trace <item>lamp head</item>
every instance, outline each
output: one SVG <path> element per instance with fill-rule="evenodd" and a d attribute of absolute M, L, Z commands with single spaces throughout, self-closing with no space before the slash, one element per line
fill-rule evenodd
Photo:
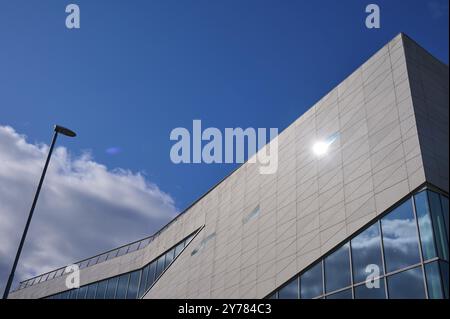
<path fill-rule="evenodd" d="M 71 137 L 75 137 L 76 135 L 76 133 L 69 129 L 59 125 L 55 125 L 54 127 L 54 131 L 58 133 L 60 133 L 66 136 Z"/>

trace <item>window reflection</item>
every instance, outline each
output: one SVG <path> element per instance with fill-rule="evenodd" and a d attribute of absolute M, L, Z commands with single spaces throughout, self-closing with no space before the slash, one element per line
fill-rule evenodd
<path fill-rule="evenodd" d="M 77 298 L 78 299 L 85 299 L 86 297 L 87 290 L 87 286 L 83 286 L 78 289 Z"/>
<path fill-rule="evenodd" d="M 104 281 L 99 282 L 97 287 L 96 296 L 95 298 L 98 299 L 104 299 L 105 297 L 106 290 L 107 286 L 107 280 L 102 280 Z"/>
<path fill-rule="evenodd" d="M 420 262 L 420 258 L 416 223 L 414 217 L 412 209 L 411 200 L 408 200 L 386 216 L 381 220 L 385 258 L 387 272 L 391 272 Z"/>
<path fill-rule="evenodd" d="M 128 282 L 129 278 L 129 274 L 124 274 L 126 275 L 121 275 L 119 278 L 116 292 L 115 299 L 125 299 L 126 295 Z"/>
<path fill-rule="evenodd" d="M 147 281 L 148 271 L 150 267 L 150 265 L 147 265 L 142 271 L 140 283 L 139 290 L 139 297 L 142 297 L 146 290 L 147 286 Z"/>
<path fill-rule="evenodd" d="M 67 291 L 63 292 L 60 294 L 60 299 L 68 299 L 69 296 L 69 292 Z"/>
<path fill-rule="evenodd" d="M 442 195 L 440 196 L 442 208 L 444 219 L 445 224 L 446 228 L 447 238 L 447 242 L 449 239 L 449 199 L 446 197 Z"/>
<path fill-rule="evenodd" d="M 353 298 L 351 289 L 347 289 L 347 290 L 342 291 L 326 296 L 326 299 L 351 299 Z"/>
<path fill-rule="evenodd" d="M 126 296 L 127 299 L 136 299 L 137 297 L 139 283 L 141 272 L 142 271 L 136 271 L 130 274 L 130 275 L 127 293 Z"/>
<path fill-rule="evenodd" d="M 69 294 L 69 299 L 76 299 L 77 293 L 77 289 L 74 289 L 70 291 Z"/>
<path fill-rule="evenodd" d="M 165 256 L 163 255 L 157 260 L 156 267 L 155 280 L 159 277 L 162 272 L 163 272 L 165 263 Z"/>
<path fill-rule="evenodd" d="M 341 247 L 329 256 L 325 258 L 324 264 L 325 276 L 325 284 L 326 292 L 331 292 L 343 288 L 347 287 L 351 285 L 350 267 L 349 244 L 347 243 Z"/>
<path fill-rule="evenodd" d="M 175 251 L 175 256 L 178 256 L 184 248 L 184 242 L 180 243 L 180 244 L 176 246 Z"/>
<path fill-rule="evenodd" d="M 278 299 L 277 294 L 276 292 L 274 293 L 267 298 L 268 299 Z"/>
<path fill-rule="evenodd" d="M 441 261 L 438 263 L 440 264 L 440 268 L 442 280 L 444 291 L 444 296 L 447 300 L 449 297 L 449 265 L 447 262 Z"/>
<path fill-rule="evenodd" d="M 107 288 L 105 296 L 105 299 L 114 299 L 115 295 L 115 293 L 118 281 L 118 277 L 115 277 L 108 280 Z"/>
<path fill-rule="evenodd" d="M 448 244 L 446 232 L 446 228 L 441 206 L 440 198 L 438 194 L 430 191 L 428 193 L 431 211 L 432 215 L 433 227 L 435 235 L 437 248 L 439 257 L 444 258 L 442 259 L 448 260 Z"/>
<path fill-rule="evenodd" d="M 371 288 L 367 287 L 365 283 L 356 287 L 355 288 L 355 299 L 386 299 L 385 287 L 385 283 L 384 278 L 380 278 L 382 279 L 378 279 L 379 286 L 378 288 L 374 287 Z"/>
<path fill-rule="evenodd" d="M 390 299 L 425 299 L 425 293 L 423 276 L 422 267 L 417 267 L 388 277 L 388 291 Z"/>
<path fill-rule="evenodd" d="M 301 297 L 303 299 L 310 299 L 314 298 L 323 294 L 322 266 L 321 261 L 314 266 L 308 270 L 300 277 Z"/>
<path fill-rule="evenodd" d="M 147 279 L 147 285 L 146 289 L 148 289 L 153 283 L 155 279 L 156 267 L 156 261 L 155 261 L 151 263 L 150 266 Z"/>
<path fill-rule="evenodd" d="M 438 262 L 434 262 L 425 265 L 425 270 L 427 283 L 428 293 L 428 297 L 431 299 L 442 299 L 443 297 L 443 293 L 442 289 L 440 271 Z"/>
<path fill-rule="evenodd" d="M 379 275 L 383 275 L 383 269 L 381 249 L 381 242 L 379 224 L 376 223 L 354 238 L 351 242 L 353 269 L 353 274 L 355 283 L 364 282 L 366 281 L 367 277 L 371 272 L 366 272 L 368 265 L 376 265 L 380 271 Z"/>
<path fill-rule="evenodd" d="M 428 192 L 424 191 L 414 196 L 416 212 L 420 232 L 420 236 L 422 247 L 422 253 L 425 261 L 426 260 L 436 257 L 436 253 L 434 241 L 430 211 L 428 203 L 428 198 L 427 193 Z"/>
<path fill-rule="evenodd" d="M 280 290 L 278 294 L 278 298 L 281 299 L 299 299 L 298 278 L 296 278 L 282 288 Z"/>
<path fill-rule="evenodd" d="M 164 268 L 167 268 L 173 260 L 174 258 L 174 254 L 175 250 L 173 249 L 171 249 L 167 254 L 166 252 L 165 264 Z"/>
<path fill-rule="evenodd" d="M 86 299 L 95 299 L 97 287 L 97 283 L 94 283 L 90 285 L 89 284 L 87 292 Z"/>

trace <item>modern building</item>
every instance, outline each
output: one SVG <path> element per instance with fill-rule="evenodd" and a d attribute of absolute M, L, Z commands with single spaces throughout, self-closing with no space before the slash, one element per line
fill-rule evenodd
<path fill-rule="evenodd" d="M 68 290 L 63 268 L 23 281 L 9 298 L 100 298 L 328 298 L 448 298 L 449 182 L 449 68 L 402 33 L 391 41 L 281 133 L 278 138 L 279 169 L 275 175 L 261 175 L 256 164 L 247 162 L 219 183 L 156 234 L 148 238 L 79 262 L 81 288 Z M 315 143 L 321 143 L 321 154 L 313 151 Z"/>

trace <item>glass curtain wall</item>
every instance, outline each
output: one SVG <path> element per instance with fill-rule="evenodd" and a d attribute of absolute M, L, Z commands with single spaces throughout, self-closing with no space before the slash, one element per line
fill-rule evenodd
<path fill-rule="evenodd" d="M 173 261 L 184 249 L 193 238 L 194 234 L 188 237 L 141 269 L 123 274 L 97 282 L 92 283 L 73 290 L 67 291 L 47 297 L 46 299 L 134 299 L 141 298 L 153 284 L 170 265 Z"/>
<path fill-rule="evenodd" d="M 412 196 L 331 252 L 271 294 L 268 298 L 291 299 L 402 299 L 448 299 L 449 273 L 448 257 L 449 225 L 448 197 L 426 189 Z"/>

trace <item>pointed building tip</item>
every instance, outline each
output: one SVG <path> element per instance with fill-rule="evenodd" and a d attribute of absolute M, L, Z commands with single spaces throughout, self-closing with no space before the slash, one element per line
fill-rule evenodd
<path fill-rule="evenodd" d="M 400 32 L 388 43 L 396 43 L 397 41 L 401 41 L 403 44 L 408 43 L 414 43 L 418 45 L 417 42 L 412 39 L 409 35 L 404 32 Z"/>
<path fill-rule="evenodd" d="M 410 39 L 410 37 L 404 32 L 400 32 L 394 37 L 393 41 L 394 40 L 398 38 L 405 39 Z"/>
<path fill-rule="evenodd" d="M 412 39 L 409 35 L 404 32 L 401 32 L 397 35 L 399 36 L 403 38 L 403 39 L 407 39 L 412 40 Z"/>

